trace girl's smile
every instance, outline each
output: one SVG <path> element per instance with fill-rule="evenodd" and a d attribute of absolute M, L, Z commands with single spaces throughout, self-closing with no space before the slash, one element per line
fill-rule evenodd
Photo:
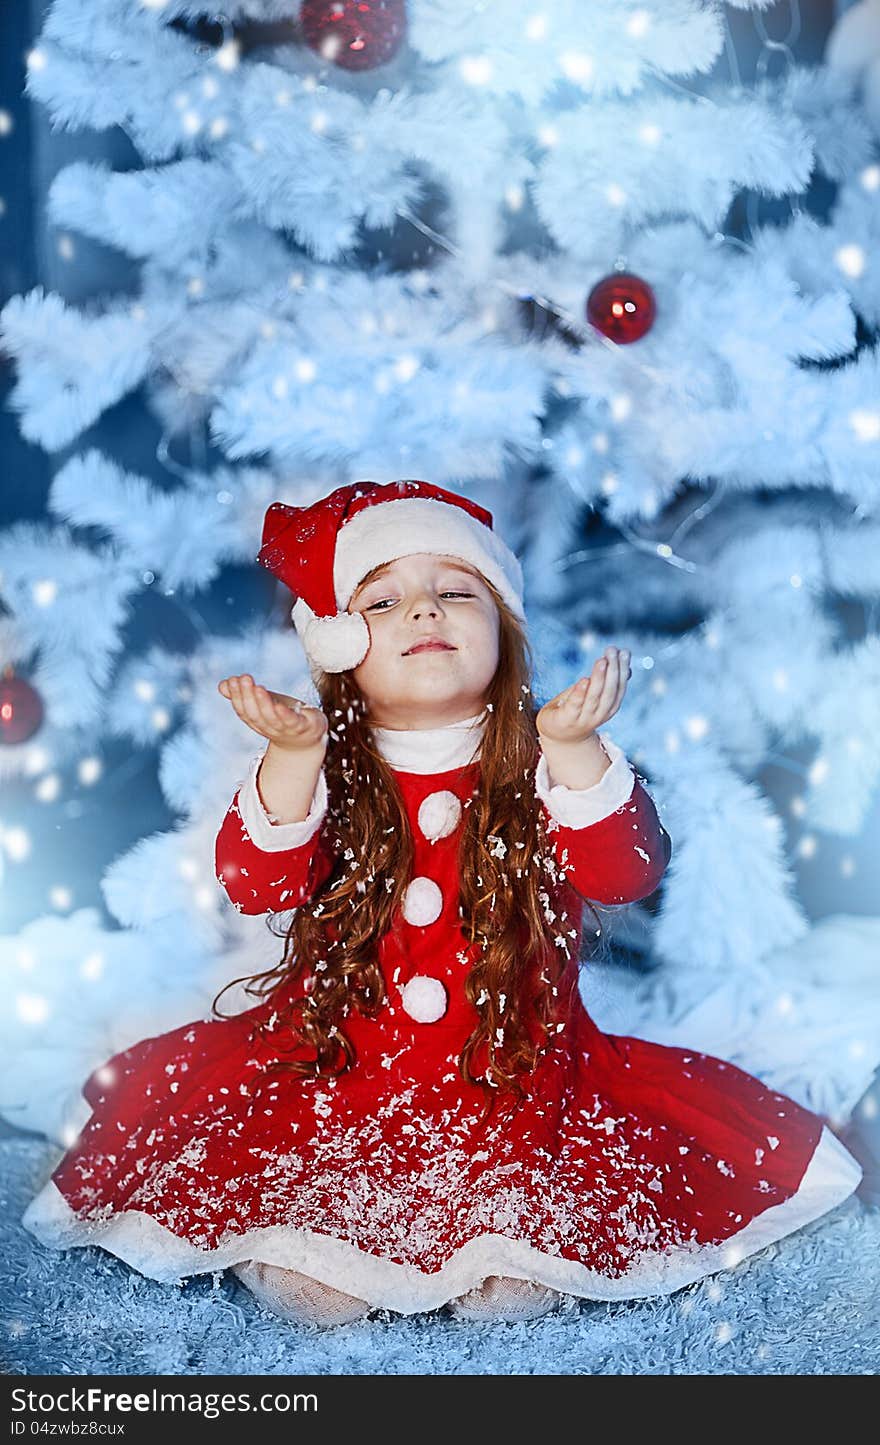
<path fill-rule="evenodd" d="M 416 655 L 427 652 L 443 652 L 455 650 L 452 645 L 440 638 L 436 637 L 431 637 L 419 642 L 405 652 L 404 655 L 409 656 Z"/>

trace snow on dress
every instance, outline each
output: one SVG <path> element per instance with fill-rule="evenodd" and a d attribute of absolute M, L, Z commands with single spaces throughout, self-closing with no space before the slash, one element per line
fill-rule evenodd
<path fill-rule="evenodd" d="M 584 1008 L 577 986 L 577 947 L 566 968 L 561 1024 L 516 1110 L 479 1123 L 483 1095 L 459 1076 L 455 1059 L 477 1021 L 463 987 L 470 959 L 458 912 L 457 853 L 464 805 L 479 783 L 480 718 L 426 731 L 373 730 L 399 784 L 415 837 L 414 871 L 399 920 L 379 948 L 389 998 L 373 1020 L 351 1011 L 345 1021 L 359 1061 L 335 1082 L 264 1073 L 273 1038 L 248 1042 L 253 1025 L 279 1006 L 272 999 L 229 1019 L 206 1018 L 137 1043 L 92 1072 L 82 1090 L 94 1113 L 22 1218 L 26 1227 L 52 1248 L 100 1245 L 148 1277 L 167 1282 L 252 1259 L 295 1269 L 354 1296 L 407 1315 L 439 1307 L 494 1274 L 523 1277 L 576 1296 L 606 1300 L 666 1294 L 743 1259 L 833 1208 L 857 1187 L 862 1169 L 819 1117 L 732 1064 L 707 1054 L 601 1032 Z M 672 849 L 651 799 L 617 744 L 599 734 L 612 764 L 597 784 L 581 791 L 552 784 L 542 756 L 534 774 L 560 874 L 553 903 L 562 933 L 581 935 L 583 898 L 613 905 L 645 898 L 658 887 Z M 236 908 L 248 914 L 289 911 L 314 893 L 333 865 L 322 844 L 327 795 L 323 769 L 305 821 L 278 825 L 265 810 L 256 785 L 261 754 L 234 798 L 216 839 L 217 876 Z"/>

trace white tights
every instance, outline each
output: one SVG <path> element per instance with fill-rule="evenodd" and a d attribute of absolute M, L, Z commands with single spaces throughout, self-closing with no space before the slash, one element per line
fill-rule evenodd
<path fill-rule="evenodd" d="M 299 1272 L 251 1260 L 232 1266 L 233 1272 L 268 1310 L 290 1322 L 332 1326 L 350 1323 L 367 1315 L 374 1307 L 363 1300 L 345 1293 Z M 456 1318 L 475 1321 L 512 1321 L 536 1318 L 548 1313 L 556 1307 L 560 1297 L 557 1291 L 531 1281 L 505 1276 L 489 1276 L 478 1286 L 450 1301 L 447 1309 Z"/>
<path fill-rule="evenodd" d="M 489 1276 L 480 1285 L 450 1301 L 448 1308 L 453 1317 L 470 1320 L 493 1320 L 514 1321 L 541 1317 L 555 1309 L 560 1301 L 560 1294 L 551 1288 L 535 1282 L 507 1276 Z"/>
<path fill-rule="evenodd" d="M 299 1272 L 248 1259 L 232 1267 L 233 1271 L 264 1306 L 273 1313 L 290 1322 L 330 1326 L 350 1323 L 367 1315 L 372 1307 L 367 1302 L 333 1288 Z"/>

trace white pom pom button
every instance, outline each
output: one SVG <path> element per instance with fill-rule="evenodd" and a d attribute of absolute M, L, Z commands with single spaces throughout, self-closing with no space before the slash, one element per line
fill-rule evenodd
<path fill-rule="evenodd" d="M 423 801 L 418 810 L 417 821 L 422 834 L 431 842 L 447 836 L 454 832 L 460 821 L 462 809 L 459 799 L 452 791 L 442 790 L 430 794 Z"/>
<path fill-rule="evenodd" d="M 440 980 L 426 975 L 415 975 L 401 990 L 402 1006 L 406 1013 L 417 1022 L 430 1023 L 439 1020 L 446 1012 L 448 999 L 446 988 Z"/>
<path fill-rule="evenodd" d="M 415 926 L 427 926 L 434 922 L 441 914 L 443 903 L 443 897 L 440 889 L 436 882 L 424 876 L 417 876 L 411 880 L 405 893 L 402 908 L 403 916 L 406 921 Z"/>

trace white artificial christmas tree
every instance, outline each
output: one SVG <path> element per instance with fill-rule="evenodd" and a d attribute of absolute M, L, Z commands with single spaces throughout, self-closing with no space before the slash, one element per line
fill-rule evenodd
<path fill-rule="evenodd" d="M 304 506 L 346 481 L 422 477 L 481 501 L 523 561 L 530 626 L 545 698 L 588 669 L 607 641 L 631 650 L 633 679 L 612 733 L 649 781 L 675 850 L 656 910 L 607 911 L 607 931 L 653 966 L 638 975 L 586 967 L 584 996 L 600 1026 L 702 1049 L 733 1060 L 818 1111 L 845 1122 L 880 1061 L 880 918 L 837 915 L 812 926 L 798 893 L 783 820 L 756 778 L 768 758 L 805 742 L 815 747 L 799 806 L 814 832 L 858 837 L 880 778 L 880 640 L 846 637 L 832 601 L 871 606 L 880 590 L 880 272 L 880 121 L 847 66 L 791 67 L 744 88 L 726 71 L 724 7 L 698 0 L 400 1 L 406 26 L 390 58 L 348 34 L 349 51 L 309 45 L 291 0 L 230 0 L 221 19 L 178 0 L 54 0 L 28 64 L 28 91 L 60 127 L 122 128 L 143 160 L 134 172 L 76 160 L 56 175 L 48 201 L 52 223 L 116 248 L 141 265 L 137 295 L 104 295 L 80 310 L 39 287 L 5 305 L 0 334 L 18 369 L 12 403 L 25 438 L 52 453 L 71 447 L 113 405 L 140 388 L 167 436 L 203 434 L 224 461 L 175 475 L 173 487 L 131 472 L 89 443 L 55 473 L 46 523 L 13 526 L 0 536 L 2 656 L 30 669 L 47 709 L 40 735 L 0 750 L 3 773 L 31 777 L 79 758 L 85 737 L 157 746 L 162 790 L 179 823 L 113 862 L 102 885 L 119 930 L 103 930 L 93 909 L 37 919 L 1 943 L 6 1013 L 1 1040 L 13 1063 L 3 1114 L 69 1144 L 88 1113 L 78 1086 L 112 1052 L 202 1014 L 225 981 L 275 964 L 279 944 L 262 919 L 238 915 L 213 877 L 213 838 L 255 745 L 216 689 L 219 678 L 246 670 L 275 690 L 313 699 L 307 664 L 293 633 L 248 616 L 231 635 L 206 636 L 191 656 L 124 651 L 123 623 L 143 588 L 194 597 L 229 564 L 255 562 L 263 513 L 273 499 Z M 633 275 L 637 300 L 594 326 L 587 305 L 603 281 Z M 825 217 L 810 213 L 804 197 L 817 176 L 835 189 Z"/>

